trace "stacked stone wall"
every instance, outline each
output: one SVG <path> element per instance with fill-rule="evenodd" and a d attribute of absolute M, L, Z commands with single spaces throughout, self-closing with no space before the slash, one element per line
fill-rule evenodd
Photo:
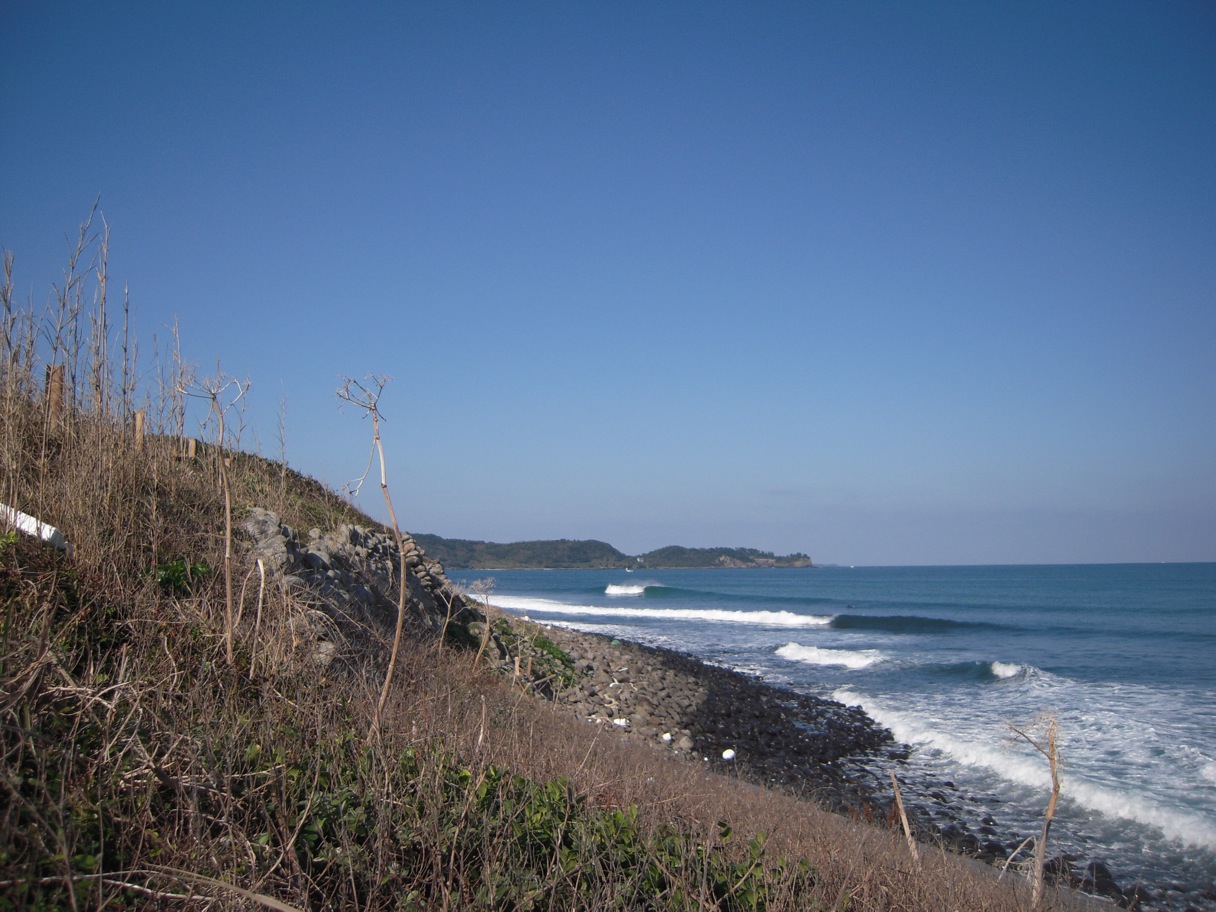
<path fill-rule="evenodd" d="M 252 510 L 243 527 L 253 540 L 248 559 L 251 565 L 261 560 L 269 580 L 282 589 L 295 613 L 292 623 L 302 628 L 301 639 L 314 638 L 317 661 L 328 664 L 342 643 L 363 642 L 369 634 L 391 628 L 396 621 L 401 555 L 393 536 L 387 532 L 344 523 L 331 532 L 313 528 L 303 535 L 282 521 L 277 513 L 258 507 Z M 466 615 L 465 601 L 446 577 L 441 564 L 428 558 L 410 535 L 402 533 L 406 568 L 406 618 L 411 637 L 426 638 L 439 635 L 446 621 Z"/>

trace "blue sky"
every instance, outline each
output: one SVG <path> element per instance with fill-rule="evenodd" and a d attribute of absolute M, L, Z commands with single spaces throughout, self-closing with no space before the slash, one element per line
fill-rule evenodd
<path fill-rule="evenodd" d="M 394 505 L 408 530 L 477 539 L 600 538 L 632 554 L 669 544 L 749 546 L 851 564 L 1216 560 L 1216 6 L 1206 2 L 1103 3 L 760 3 L 6 4 L 0 69 L 0 245 L 14 253 L 18 297 L 40 306 L 62 274 L 69 240 L 97 197 L 111 232 L 110 281 L 127 284 L 141 338 L 179 321 L 186 358 L 251 380 L 248 441 L 276 456 L 280 403 L 285 401 L 288 462 L 338 488 L 365 466 L 370 427 L 334 396 L 342 376 L 391 375 L 382 403 Z M 383 517 L 374 489 L 361 502 Z"/>

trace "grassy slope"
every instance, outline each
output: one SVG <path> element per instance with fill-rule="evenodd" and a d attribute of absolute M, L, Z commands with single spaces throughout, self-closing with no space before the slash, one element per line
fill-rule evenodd
<path fill-rule="evenodd" d="M 128 375 L 124 365 L 93 366 L 78 349 L 69 367 L 68 409 L 56 425 L 49 423 L 36 348 L 14 343 L 42 331 L 47 315 L 17 314 L 5 297 L 6 347 L 0 354 L 0 498 L 63 528 L 77 547 L 71 559 L 18 535 L 0 543 L 0 793 L 0 908 L 141 908 L 514 909 L 1024 909 L 1026 892 L 935 852 L 924 852 L 918 871 L 897 835 L 628 746 L 522 693 L 464 650 L 409 643 L 380 727 L 371 726 L 392 629 L 372 630 L 374 646 L 353 666 L 321 672 L 297 640 L 301 606 L 274 584 L 262 591 L 238 536 L 234 564 L 234 661 L 225 658 L 224 504 L 215 450 L 187 460 L 172 437 L 151 437 L 137 453 L 129 435 L 132 396 L 112 378 Z M 298 528 L 367 521 L 322 486 L 266 460 L 238 455 L 228 469 L 237 520 L 256 504 L 273 509 Z M 148 403 L 158 429 L 173 425 L 176 384 Z M 183 577 L 172 572 L 175 562 L 212 569 Z"/>

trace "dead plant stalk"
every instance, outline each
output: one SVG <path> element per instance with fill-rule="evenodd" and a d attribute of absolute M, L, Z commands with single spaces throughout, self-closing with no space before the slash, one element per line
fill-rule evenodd
<path fill-rule="evenodd" d="M 225 419 L 228 412 L 237 406 L 248 391 L 251 385 L 248 380 L 243 382 L 218 374 L 210 380 L 192 382 L 180 391 L 184 394 L 208 400 L 209 414 L 214 414 L 217 422 L 217 461 L 224 501 L 224 520 L 225 638 L 227 664 L 232 665 L 234 661 L 234 605 L 232 579 L 232 500 L 227 461 L 225 454 Z M 234 388 L 235 394 L 225 403 L 225 396 Z"/>
<path fill-rule="evenodd" d="M 1041 912 L 1043 900 L 1043 886 L 1046 861 L 1046 849 L 1048 836 L 1061 789 L 1059 770 L 1060 765 L 1058 749 L 1058 721 L 1053 714 L 1043 719 L 1041 723 L 1045 728 L 1045 735 L 1042 741 L 1037 740 L 1026 730 L 1010 723 L 1011 730 L 1019 737 L 1023 739 L 1047 759 L 1049 763 L 1052 788 L 1040 835 L 1036 844 L 1032 887 L 1031 906 L 1032 912 Z"/>
<path fill-rule="evenodd" d="M 381 395 L 390 378 L 383 375 L 372 375 L 366 378 L 367 385 L 347 377 L 338 391 L 339 398 L 363 410 L 366 416 L 372 420 L 373 438 L 368 466 L 363 475 L 352 488 L 352 495 L 357 495 L 359 489 L 370 471 L 373 460 L 378 457 L 380 469 L 380 486 L 386 505 L 399 557 L 399 592 L 395 630 L 388 668 L 377 705 L 373 728 L 378 728 L 380 717 L 388 697 L 400 649 L 406 608 L 407 578 L 407 567 L 404 543 L 387 484 L 386 462 L 380 430 L 381 415 L 378 406 Z"/>

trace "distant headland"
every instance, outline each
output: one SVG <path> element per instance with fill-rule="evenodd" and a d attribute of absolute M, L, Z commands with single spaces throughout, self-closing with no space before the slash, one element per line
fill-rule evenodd
<path fill-rule="evenodd" d="M 543 540 L 502 543 L 445 538 L 429 534 L 414 534 L 414 538 L 427 554 L 451 570 L 472 569 L 597 569 L 784 568 L 809 568 L 814 566 L 810 556 L 801 553 L 779 556 L 772 553 L 749 548 L 693 548 L 669 546 L 635 556 L 626 555 L 611 545 L 597 540 Z"/>

